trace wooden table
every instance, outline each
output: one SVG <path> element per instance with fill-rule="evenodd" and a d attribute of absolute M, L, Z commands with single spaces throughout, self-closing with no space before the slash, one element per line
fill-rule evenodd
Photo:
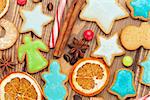
<path fill-rule="evenodd" d="M 134 64 L 129 69 L 133 70 L 135 74 L 135 81 L 137 94 L 136 98 L 146 95 L 149 92 L 150 88 L 146 86 L 142 85 L 138 82 L 139 78 L 140 69 L 137 63 L 141 62 L 148 52 L 148 50 L 144 50 L 142 47 L 135 51 L 127 51 L 126 49 L 126 55 L 129 55 L 133 57 L 134 59 Z M 22 23 L 22 20 L 19 14 L 19 9 L 32 9 L 36 4 L 37 3 L 32 3 L 32 0 L 28 0 L 28 2 L 25 6 L 21 7 L 18 5 L 17 4 L 16 0 L 10 0 L 10 7 L 8 13 L 3 17 L 6 19 L 14 23 L 18 29 L 19 29 Z M 90 29 L 94 31 L 95 32 L 95 36 L 96 38 L 96 34 L 105 35 L 99 28 L 95 23 L 90 22 L 82 21 L 78 18 L 72 31 L 71 37 L 69 41 L 69 43 L 72 42 L 72 38 L 74 37 L 81 38 L 83 33 L 86 29 Z M 118 69 L 123 67 L 122 63 L 121 61 L 123 56 L 119 57 L 116 57 L 113 64 L 110 68 L 110 72 L 111 72 L 109 84 L 107 86 L 101 93 L 97 95 L 97 97 L 101 96 L 104 97 L 105 100 L 117 100 L 116 96 L 109 94 L 107 90 L 108 88 L 111 84 L 113 80 L 114 72 Z M 129 17 L 115 22 L 111 34 L 105 36 L 108 37 L 117 32 L 119 34 L 124 27 L 130 24 L 135 25 L 140 25 L 141 21 L 132 19 L 133 18 Z M 7 58 L 10 57 L 11 57 L 12 61 L 16 62 L 17 63 L 18 62 L 17 57 L 17 49 L 21 43 L 22 39 L 22 38 L 24 34 L 20 34 L 20 35 L 17 41 L 14 46 L 7 50 L 1 51 L 0 52 L 0 58 L 3 56 Z M 44 0 L 42 1 L 43 5 L 43 11 L 46 15 L 47 14 L 54 16 L 54 12 L 56 11 L 57 3 L 58 5 L 58 0 Z M 48 46 L 49 38 L 53 23 L 52 25 L 52 23 L 48 25 L 43 29 L 43 33 L 44 33 L 42 37 L 43 42 L 45 42 Z M 4 72 L 4 74 L 1 73 L 0 78 L 1 79 L 8 74 L 15 71 L 20 71 L 18 72 L 26 71 L 25 62 L 21 64 L 19 64 L 15 67 L 16 68 L 11 70 L 11 68 L 8 72 Z M 48 70 L 48 68 L 46 68 L 46 69 L 42 71 L 32 75 L 38 82 L 41 86 L 45 85 L 40 76 L 41 73 Z M 89 57 L 91 52 L 96 46 L 96 39 L 94 39 L 88 44 L 90 45 L 90 49 L 87 50 L 85 57 Z M 66 83 L 67 88 L 69 93 L 68 98 L 67 100 L 72 100 L 75 93 L 71 88 L 69 84 L 70 83 Z M 53 59 L 52 53 L 54 52 L 51 49 L 49 53 L 43 53 L 44 56 L 49 60 Z M 47 4 L 50 2 L 52 2 L 54 7 L 53 11 L 51 11 L 51 12 L 47 10 Z M 129 13 L 129 9 L 126 7 L 125 2 L 124 0 L 119 0 L 119 2 Z M 69 7 L 72 1 L 73 0 L 68 0 L 67 5 L 65 11 L 65 16 L 67 11 L 67 10 Z M 89 100 L 90 97 L 85 97 L 81 96 L 83 100 Z M 70 68 L 68 63 L 67 65 L 66 62 L 62 61 L 67 66 L 62 66 Z M 34 39 L 38 38 L 33 34 L 32 33 L 33 39 Z M 65 51 L 68 51 L 68 47 L 67 48 L 66 46 Z M 4 32 L 0 32 L 1 34 Z M 31 34 L 31 32 L 28 33 Z M 134 99 L 136 99 L 135 98 L 131 98 Z"/>

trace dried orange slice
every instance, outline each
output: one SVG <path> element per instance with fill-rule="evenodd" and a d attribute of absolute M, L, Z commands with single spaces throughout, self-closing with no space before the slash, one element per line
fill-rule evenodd
<path fill-rule="evenodd" d="M 69 81 L 71 86 L 73 90 L 82 95 L 87 96 L 93 96 L 101 92 L 105 87 L 108 83 L 109 75 L 109 70 L 105 63 L 101 60 L 93 58 L 86 58 L 79 60 L 73 67 L 73 69 L 69 77 Z"/>
<path fill-rule="evenodd" d="M 0 0 L 0 18 L 5 15 L 8 10 L 9 6 L 9 0 Z"/>
<path fill-rule="evenodd" d="M 13 73 L 9 75 L 1 81 L 0 85 L 1 93 L 0 100 L 42 100 L 42 92 L 41 88 L 38 83 L 37 83 L 33 77 L 25 73 Z"/>

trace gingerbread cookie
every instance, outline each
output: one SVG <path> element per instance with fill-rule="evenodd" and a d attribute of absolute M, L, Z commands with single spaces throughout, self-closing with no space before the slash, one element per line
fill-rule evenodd
<path fill-rule="evenodd" d="M 140 19 L 146 21 L 150 20 L 150 4 L 149 6 L 150 2 L 149 0 L 126 0 L 127 5 L 131 12 L 131 16 L 136 19 Z"/>
<path fill-rule="evenodd" d="M 146 59 L 140 63 L 141 68 L 140 79 L 140 83 L 144 84 L 145 85 L 150 86 L 150 53 L 149 53 Z"/>
<path fill-rule="evenodd" d="M 43 14 L 42 9 L 42 3 L 38 3 L 40 4 L 37 4 L 33 10 L 25 10 L 21 9 L 20 12 L 21 17 L 23 18 L 23 22 L 22 26 L 20 30 L 20 33 L 23 33 L 31 31 L 37 36 L 40 38 L 42 37 L 42 31 L 43 27 L 52 21 L 53 19 L 52 17 L 47 15 Z"/>
<path fill-rule="evenodd" d="M 43 73 L 42 76 L 42 77 L 45 82 L 45 84 L 43 88 L 44 94 L 46 99 L 47 98 L 49 100 L 64 100 L 66 98 L 67 94 L 67 90 L 65 86 L 64 85 L 67 79 L 67 76 L 63 74 L 61 74 L 60 69 L 61 71 L 60 67 L 61 68 L 59 63 L 56 61 L 52 61 L 52 62 L 49 67 L 49 71 L 51 71 L 47 73 Z"/>
<path fill-rule="evenodd" d="M 0 0 L 0 18 L 5 15 L 8 10 L 9 6 L 9 0 Z"/>
<path fill-rule="evenodd" d="M 130 16 L 128 14 L 122 6 L 121 8 L 121 6 L 118 2 L 118 0 L 86 0 L 87 4 L 86 5 L 81 12 L 80 17 L 80 18 L 84 20 L 96 22 L 100 28 L 101 28 L 104 33 L 109 34 L 111 32 L 113 25 L 116 19 L 117 20 Z"/>
<path fill-rule="evenodd" d="M 117 95 L 119 99 L 124 100 L 128 97 L 134 97 L 136 94 L 135 86 L 134 81 L 134 74 L 131 70 L 124 68 L 117 70 L 114 77 L 114 80 L 111 86 L 108 91 L 112 94 L 116 95 L 116 97 Z"/>
<path fill-rule="evenodd" d="M 109 78 L 109 70 L 105 63 L 102 60 L 94 58 L 84 58 L 80 60 L 79 60 L 73 67 L 72 71 L 69 76 L 69 82 L 73 90 L 78 93 L 84 96 L 93 96 L 100 93 L 103 89 L 107 86 Z"/>
<path fill-rule="evenodd" d="M 128 50 L 135 50 L 142 46 L 146 49 L 150 49 L 150 24 L 145 22 L 143 22 L 140 27 L 139 27 L 132 25 L 127 26 L 122 30 L 121 37 L 120 37 L 122 45 Z"/>
<path fill-rule="evenodd" d="M 124 54 L 125 54 L 125 52 L 122 47 L 118 44 L 118 35 L 116 32 L 116 34 L 109 38 L 106 38 L 99 35 L 97 37 L 97 42 L 98 46 L 91 55 L 91 56 L 96 57 L 100 58 L 99 57 L 104 59 L 104 60 L 108 66 L 111 66 L 113 62 L 115 56 L 120 56 Z"/>
<path fill-rule="evenodd" d="M 26 56 L 27 66 L 27 71 L 30 73 L 35 73 L 42 70 L 43 69 L 47 67 L 48 63 L 48 62 L 43 56 L 40 52 L 40 50 L 46 52 L 50 51 L 49 50 L 49 49 L 42 41 L 38 39 L 34 41 L 32 41 L 32 39 L 29 35 L 25 35 L 23 38 L 23 43 L 25 43 L 21 45 L 18 49 L 18 58 L 19 62 L 23 62 Z"/>
<path fill-rule="evenodd" d="M 17 30 L 15 25 L 7 20 L 3 19 L 1 19 L 0 22 L 0 28 L 1 30 L 1 26 L 5 31 L 5 32 L 4 36 L 1 36 L 0 39 L 0 50 L 4 50 L 10 48 L 14 43 L 15 45 L 16 40 L 17 40 L 19 35 L 18 30 Z"/>
<path fill-rule="evenodd" d="M 5 77 L 0 83 L 0 89 L 1 91 L 0 100 L 43 100 L 42 91 L 42 90 L 40 86 L 36 80 L 30 75 L 26 73 L 19 72 L 15 72 L 13 73 L 12 73 Z"/>

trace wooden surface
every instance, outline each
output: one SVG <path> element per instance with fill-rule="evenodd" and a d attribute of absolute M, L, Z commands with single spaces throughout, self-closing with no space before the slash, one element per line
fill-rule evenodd
<path fill-rule="evenodd" d="M 149 92 L 150 88 L 146 86 L 142 85 L 138 82 L 139 78 L 140 69 L 137 64 L 147 55 L 148 50 L 144 50 L 142 47 L 135 51 L 127 51 L 126 49 L 126 55 L 129 55 L 133 57 L 134 59 L 134 64 L 129 68 L 135 72 L 135 81 L 137 94 L 136 98 L 140 98 L 139 97 L 146 95 Z M 10 7 L 8 13 L 2 18 L 4 18 L 14 23 L 18 29 L 19 29 L 22 23 L 22 20 L 19 14 L 19 9 L 23 8 L 24 9 L 29 9 L 33 8 L 36 3 L 32 3 L 32 1 L 30 0 L 28 0 L 28 3 L 23 7 L 18 6 L 16 2 L 18 0 L 10 0 Z M 82 21 L 78 18 L 72 31 L 71 37 L 69 41 L 69 43 L 72 42 L 72 38 L 75 37 L 82 38 L 82 36 L 83 32 L 87 29 L 90 29 L 94 31 L 96 37 L 96 34 L 105 35 L 99 28 L 95 23 Z M 122 68 L 123 66 L 121 61 L 123 56 L 121 57 L 116 57 L 113 64 L 110 68 L 110 72 L 111 72 L 109 84 L 107 86 L 101 93 L 97 95 L 97 97 L 100 96 L 104 97 L 105 100 L 117 100 L 116 96 L 113 95 L 108 93 L 107 89 L 109 88 L 111 84 L 113 79 L 114 73 L 117 69 Z M 135 20 L 129 17 L 130 18 L 123 19 L 115 22 L 111 34 L 106 36 L 108 37 L 117 32 L 119 34 L 124 27 L 130 24 L 135 25 L 140 25 L 141 21 L 137 20 Z M 0 52 L 0 58 L 3 56 L 7 58 L 10 57 L 11 57 L 12 61 L 14 61 L 18 63 L 17 56 L 17 49 L 21 43 L 22 38 L 24 34 L 20 34 L 20 35 L 17 41 L 14 46 L 7 50 L 1 51 Z M 47 14 L 54 16 L 58 2 L 58 0 L 44 0 L 42 1 L 43 5 L 43 11 L 46 15 Z M 25 72 L 26 71 L 25 62 L 21 64 L 19 64 L 13 69 L 7 72 L 1 73 L 0 75 L 0 79 L 12 72 L 17 72 L 17 71 L 21 72 Z M 53 23 L 50 23 L 52 24 L 48 24 L 43 30 L 43 34 L 42 39 L 48 46 L 49 38 L 50 34 Z M 94 50 L 94 49 L 96 45 L 96 40 L 95 38 L 88 44 L 90 45 L 90 49 L 87 50 L 85 57 L 89 57 L 92 50 Z M 42 71 L 32 75 L 38 82 L 42 87 L 44 83 L 42 80 L 40 76 L 41 73 L 48 70 L 48 68 L 47 68 Z M 68 89 L 68 96 L 67 100 L 73 100 L 73 95 L 76 94 L 70 87 L 68 82 L 66 85 Z M 54 52 L 51 49 L 49 53 L 43 53 L 45 57 L 49 60 L 53 59 L 52 53 Z M 51 12 L 47 10 L 47 4 L 50 2 L 52 2 L 54 7 L 53 11 L 51 11 Z M 126 6 L 124 0 L 119 0 L 119 3 L 125 8 L 126 8 L 129 13 L 129 11 Z M 66 16 L 66 12 L 71 3 L 72 0 L 68 0 L 64 15 L 65 14 Z M 70 68 L 68 64 L 65 63 L 67 62 L 62 61 L 64 66 L 62 67 L 65 67 Z M 87 97 L 83 97 L 82 95 L 82 100 L 88 100 L 91 98 Z M 36 39 L 37 37 L 32 33 L 33 38 Z M 66 52 L 68 49 L 68 47 L 66 47 L 65 50 Z M 5 33 L 1 31 L 0 34 L 1 34 Z M 27 33 L 30 34 L 31 34 L 31 32 Z M 135 98 L 131 98 L 131 99 L 135 99 Z"/>

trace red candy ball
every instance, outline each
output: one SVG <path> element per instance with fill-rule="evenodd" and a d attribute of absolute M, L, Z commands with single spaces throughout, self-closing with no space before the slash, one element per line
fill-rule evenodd
<path fill-rule="evenodd" d="M 94 35 L 94 32 L 91 30 L 87 30 L 84 32 L 84 36 L 85 40 L 89 41 L 93 39 Z"/>
<path fill-rule="evenodd" d="M 24 6 L 27 2 L 27 0 L 17 0 L 17 4 L 21 6 Z"/>

